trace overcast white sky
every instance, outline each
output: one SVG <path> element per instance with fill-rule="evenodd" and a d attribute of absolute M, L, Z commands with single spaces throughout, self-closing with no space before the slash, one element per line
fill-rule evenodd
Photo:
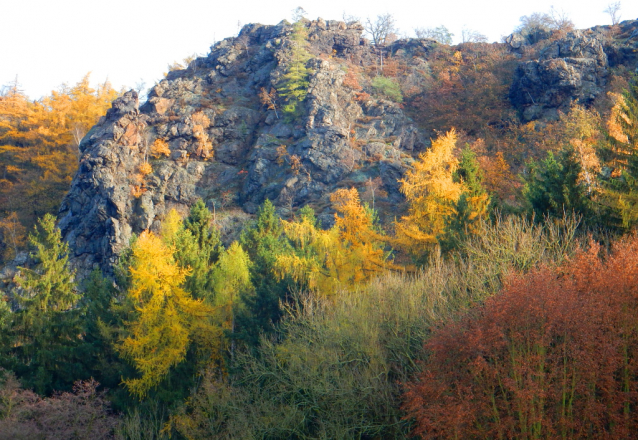
<path fill-rule="evenodd" d="M 238 22 L 272 24 L 291 17 L 293 9 L 300 6 L 307 10 L 307 18 L 341 19 L 344 13 L 364 18 L 386 13 L 393 14 L 402 33 L 413 36 L 413 28 L 445 26 L 458 37 L 464 27 L 479 31 L 495 42 L 518 26 L 520 17 L 535 12 L 547 12 L 552 6 L 567 13 L 579 29 L 610 22 L 610 17 L 603 12 L 610 0 L 546 0 L 526 1 L 450 0 L 442 1 L 320 0 L 311 2 L 299 0 L 106 0 L 0 0 L 3 19 L 0 28 L 0 85 L 9 83 L 17 77 L 26 93 L 34 99 L 49 93 L 63 83 L 74 84 L 91 70 L 92 83 L 103 82 L 107 77 L 116 88 L 124 86 L 131 88 L 142 80 L 149 86 L 161 78 L 168 64 L 194 53 L 207 54 L 212 43 L 238 33 Z M 638 0 L 621 1 L 621 15 L 623 19 L 638 19 Z"/>

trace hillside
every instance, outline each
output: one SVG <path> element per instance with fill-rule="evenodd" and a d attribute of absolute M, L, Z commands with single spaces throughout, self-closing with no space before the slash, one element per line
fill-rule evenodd
<path fill-rule="evenodd" d="M 87 80 L 37 101 L 30 101 L 15 84 L 0 95 L 0 263 L 0 438 L 284 438 L 636 438 L 638 431 L 638 235 L 638 19 L 578 31 L 566 22 L 523 20 L 519 28 L 500 43 L 486 43 L 478 36 L 453 47 L 431 38 L 401 39 L 373 34 L 357 22 L 300 19 L 271 26 L 252 24 L 212 47 L 209 54 L 173 66 L 143 98 L 135 90 L 91 89 Z"/>
<path fill-rule="evenodd" d="M 537 119 L 556 120 L 576 102 L 588 106 L 605 99 L 615 69 L 636 65 L 636 22 L 625 21 L 611 38 L 609 29 L 603 27 L 551 36 L 531 43 L 520 34 L 512 34 L 505 44 L 470 43 L 450 48 L 428 39 L 400 40 L 383 47 L 375 47 L 362 37 L 362 25 L 320 20 L 302 22 L 306 48 L 293 39 L 293 25 L 283 22 L 276 26 L 246 25 L 237 37 L 226 39 L 213 46 L 208 56 L 191 61 L 187 68 L 173 71 L 151 90 L 141 108 L 135 91 L 124 95 L 82 141 L 79 170 L 60 210 L 60 226 L 71 247 L 73 260 L 88 270 L 95 262 L 106 268 L 113 264 L 134 233 L 156 228 L 171 207 L 183 213 L 200 197 L 212 209 L 240 208 L 251 215 L 267 197 L 284 217 L 306 203 L 314 207 L 325 226 L 333 224 L 327 196 L 338 187 L 356 186 L 364 192 L 366 180 L 380 177 L 383 196 L 376 205 L 384 219 L 390 220 L 405 209 L 397 181 L 416 155 L 427 149 L 434 130 L 463 129 L 469 143 L 481 137 L 487 141 L 485 154 L 494 154 L 505 135 L 499 128 Z M 295 62 L 295 50 L 306 52 L 307 93 L 294 114 L 282 111 L 288 99 L 281 94 L 283 79 Z M 157 140 L 165 142 L 170 152 L 152 153 Z M 272 93 L 272 103 L 259 98 L 261 92 Z M 521 158 L 507 157 L 514 168 Z M 533 150 L 524 154 L 525 158 L 536 155 Z"/>

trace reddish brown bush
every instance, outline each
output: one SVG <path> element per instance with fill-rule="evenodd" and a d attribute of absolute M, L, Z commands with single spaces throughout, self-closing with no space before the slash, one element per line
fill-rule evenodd
<path fill-rule="evenodd" d="M 38 439 L 47 440 L 70 440 L 77 439 L 104 440 L 114 438 L 114 431 L 119 422 L 117 417 L 110 413 L 108 404 L 101 393 L 96 392 L 98 384 L 95 380 L 76 382 L 72 393 L 61 393 L 49 398 L 42 398 L 29 390 L 21 389 L 19 384 L 11 374 L 0 370 L 4 377 L 0 378 L 0 440 Z"/>
<path fill-rule="evenodd" d="M 638 236 L 617 245 L 614 252 L 601 259 L 599 246 L 593 245 L 589 251 L 582 251 L 559 268 L 543 267 L 526 275 L 511 276 L 500 294 L 458 321 L 446 324 L 436 332 L 426 345 L 430 355 L 416 381 L 408 384 L 403 408 L 415 422 L 414 435 L 429 438 L 638 438 L 638 286 Z"/>

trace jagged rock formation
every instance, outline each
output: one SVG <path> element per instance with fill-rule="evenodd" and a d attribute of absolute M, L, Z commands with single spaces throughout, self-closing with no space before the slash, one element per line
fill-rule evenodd
<path fill-rule="evenodd" d="M 173 71 L 150 91 L 148 99 L 140 108 L 136 92 L 127 92 L 81 142 L 79 170 L 59 212 L 59 225 L 71 248 L 73 261 L 82 276 L 97 265 L 108 273 L 133 234 L 146 229 L 156 230 L 165 214 L 173 207 L 184 214 L 199 197 L 213 210 L 233 207 L 239 222 L 254 212 L 267 197 L 274 202 L 283 217 L 301 205 L 312 204 L 326 227 L 333 221 L 328 197 L 337 187 L 362 186 L 368 179 L 381 178 L 386 196 L 376 203 L 388 220 L 400 213 L 401 197 L 398 180 L 415 155 L 426 148 L 428 143 L 401 106 L 376 94 L 370 82 L 362 83 L 363 89 L 345 78 L 351 69 L 379 69 L 380 61 L 389 54 L 402 57 L 409 71 L 420 72 L 411 84 L 418 89 L 428 71 L 428 54 L 437 42 L 425 39 L 400 40 L 386 47 L 372 47 L 363 37 L 361 24 L 319 20 L 305 22 L 312 59 L 306 64 L 312 71 L 302 113 L 293 118 L 283 116 L 279 107 L 269 108 L 260 101 L 259 93 L 277 88 L 291 63 L 292 26 L 285 21 L 275 26 L 246 25 L 237 38 L 228 38 L 213 46 L 209 55 L 195 60 L 186 69 Z M 635 69 L 638 25 L 633 21 L 623 23 L 615 31 L 618 38 L 610 39 L 610 30 L 603 28 L 573 32 L 556 41 L 544 38 L 524 41 L 515 35 L 508 39 L 510 49 L 520 55 L 523 46 L 543 47 L 537 60 L 522 61 L 517 68 L 509 97 L 524 121 L 555 117 L 575 102 L 589 104 L 604 91 L 609 67 L 621 63 Z M 153 145 L 159 139 L 167 144 L 169 155 L 151 157 Z"/>
<path fill-rule="evenodd" d="M 603 91 L 608 73 L 608 61 L 600 40 L 594 36 L 589 36 L 580 30 L 568 33 L 564 38 L 553 42 L 542 51 L 538 60 L 524 62 L 519 65 L 512 88 L 511 97 L 514 105 L 521 111 L 522 119 L 526 121 L 540 118 L 557 119 L 559 110 L 566 111 L 576 101 L 582 104 L 590 104 Z"/>
<path fill-rule="evenodd" d="M 61 207 L 59 225 L 72 250 L 74 263 L 83 273 L 98 265 L 108 272 L 133 234 L 148 228 L 157 229 L 160 221 L 172 207 L 184 212 L 198 198 L 203 198 L 212 210 L 235 203 L 251 214 L 267 198 L 272 199 L 284 216 L 294 207 L 312 202 L 325 225 L 331 222 L 328 198 L 337 186 L 362 185 L 366 179 L 381 176 L 388 196 L 384 201 L 392 206 L 402 201 L 397 182 L 411 153 L 424 149 L 424 143 L 414 125 L 395 103 L 368 95 L 343 85 L 347 65 L 374 65 L 376 55 L 363 37 L 361 25 L 319 20 L 307 23 L 311 54 L 315 56 L 308 64 L 313 71 L 302 117 L 290 120 L 262 105 L 257 96 L 261 89 L 272 90 L 290 62 L 291 26 L 284 22 L 276 26 L 246 25 L 237 38 L 229 38 L 215 45 L 207 57 L 195 59 L 186 70 L 173 71 L 150 91 L 148 100 L 140 109 L 136 92 L 129 92 L 114 102 L 113 108 L 82 140 L 79 170 Z M 149 154 L 156 139 L 167 141 L 171 156 L 154 159 Z M 146 162 L 152 166 L 152 172 L 144 169 Z"/>
<path fill-rule="evenodd" d="M 541 52 L 537 60 L 523 62 L 518 66 L 512 86 L 510 96 L 513 104 L 519 111 L 524 122 L 536 119 L 557 119 L 559 111 L 567 111 L 573 103 L 589 105 L 604 91 L 610 68 L 623 65 L 631 70 L 638 70 L 638 20 L 627 20 L 614 27 L 610 26 L 599 26 L 589 29 L 570 32 L 562 38 L 550 42 L 551 33 L 536 36 L 533 42 L 520 33 L 511 34 L 506 40 L 512 50 L 518 53 L 525 46 L 529 46 L 535 43 L 548 44 Z"/>

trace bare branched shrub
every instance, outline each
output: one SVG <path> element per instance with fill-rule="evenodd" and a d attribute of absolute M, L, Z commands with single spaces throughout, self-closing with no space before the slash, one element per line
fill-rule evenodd
<path fill-rule="evenodd" d="M 501 294 L 487 300 L 484 306 L 473 310 L 460 320 L 451 321 L 435 332 L 426 345 L 429 355 L 417 380 L 408 384 L 404 407 L 410 417 L 417 419 L 414 434 L 424 438 L 592 438 L 633 438 L 638 428 L 638 365 L 636 357 L 638 319 L 635 311 L 638 304 L 638 237 L 634 236 L 617 244 L 612 253 L 601 259 L 601 247 L 591 242 L 588 250 L 580 250 L 558 267 L 542 265 L 526 275 L 517 274 L 509 277 Z"/>
<path fill-rule="evenodd" d="M 119 424 L 119 418 L 110 412 L 109 405 L 102 392 L 97 392 L 98 383 L 93 380 L 76 382 L 71 393 L 60 393 L 48 398 L 42 398 L 30 390 L 24 390 L 12 374 L 2 371 L 3 376 L 0 380 L 0 440 L 39 440 L 76 440 L 84 439 L 99 440 L 114 439 L 115 430 Z"/>

